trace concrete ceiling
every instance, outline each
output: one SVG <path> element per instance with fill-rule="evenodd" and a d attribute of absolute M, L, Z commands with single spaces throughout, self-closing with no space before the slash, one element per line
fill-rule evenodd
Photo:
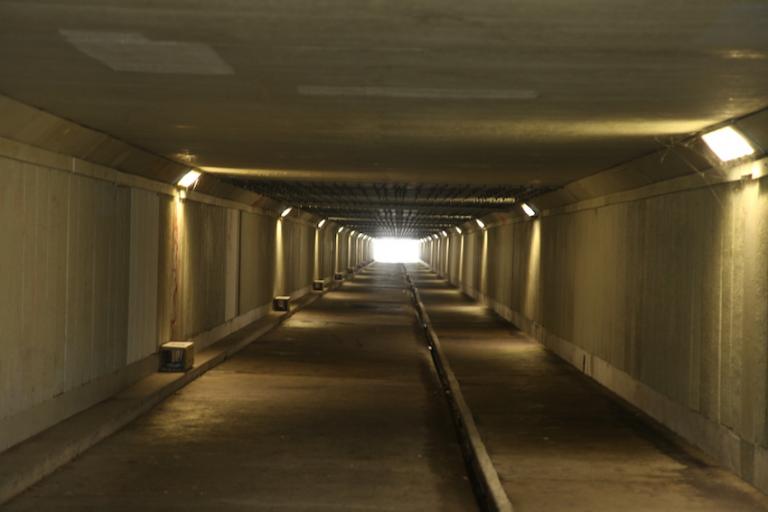
<path fill-rule="evenodd" d="M 170 158 L 190 157 L 197 165 L 263 178 L 338 182 L 492 184 L 526 187 L 557 187 L 654 150 L 671 139 L 768 106 L 768 2 L 761 0 L 656 1 L 578 0 L 389 1 L 377 0 L 160 0 L 0 1 L 0 92 Z"/>
<path fill-rule="evenodd" d="M 420 238 L 442 230 L 448 230 L 495 211 L 511 209 L 519 202 L 545 191 L 540 188 L 531 188 L 515 186 L 399 184 L 385 183 L 315 182 L 301 181 L 259 180 L 238 177 L 226 179 L 236 185 L 257 193 L 294 206 L 328 220 L 367 234 L 382 237 Z"/>

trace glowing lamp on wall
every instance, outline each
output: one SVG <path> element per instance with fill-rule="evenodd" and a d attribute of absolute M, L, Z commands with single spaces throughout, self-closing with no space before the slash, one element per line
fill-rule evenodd
<path fill-rule="evenodd" d="M 454 228 L 458 234 L 462 234 L 462 231 L 460 227 L 456 226 Z"/>
<path fill-rule="evenodd" d="M 201 172 L 194 170 L 190 170 L 185 174 L 178 180 L 177 185 L 182 188 L 189 188 L 197 183 L 202 174 Z"/>
<path fill-rule="evenodd" d="M 287 207 L 281 212 L 280 217 L 283 218 L 290 214 L 293 209 L 292 207 Z"/>
<path fill-rule="evenodd" d="M 751 155 L 755 153 L 755 149 L 746 137 L 739 131 L 730 125 L 707 133 L 702 135 L 702 139 L 710 149 L 721 161 L 726 162 L 742 158 Z"/>
<path fill-rule="evenodd" d="M 317 226 L 318 228 L 322 228 L 325 224 L 326 223 L 326 219 L 322 219 L 318 224 Z"/>
<path fill-rule="evenodd" d="M 476 222 L 478 226 L 482 229 L 486 228 L 485 227 L 485 225 L 483 221 L 479 219 L 475 219 Z"/>
<path fill-rule="evenodd" d="M 533 217 L 537 214 L 535 210 L 529 204 L 525 203 L 521 203 L 521 207 L 525 214 L 529 217 Z"/>

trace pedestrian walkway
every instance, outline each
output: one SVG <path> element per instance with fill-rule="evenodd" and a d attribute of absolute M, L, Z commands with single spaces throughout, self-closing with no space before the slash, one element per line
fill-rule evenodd
<path fill-rule="evenodd" d="M 609 512 L 622 511 L 727 512 L 768 510 L 767 497 L 725 470 L 711 465 L 676 444 L 636 414 L 630 411 L 596 384 L 549 352 L 541 345 L 490 311 L 465 296 L 423 265 L 411 264 L 409 271 L 429 315 L 504 487 L 517 512 Z"/>
<path fill-rule="evenodd" d="M 6 511 L 132 511 L 167 510 L 190 511 L 471 511 L 477 509 L 449 412 L 416 321 L 400 265 L 373 264 L 337 291 L 332 291 L 224 363 L 199 378 L 145 416 L 104 441 L 7 504 Z"/>

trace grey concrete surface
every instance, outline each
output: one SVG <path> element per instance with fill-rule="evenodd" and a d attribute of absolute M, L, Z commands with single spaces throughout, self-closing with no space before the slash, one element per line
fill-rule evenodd
<path fill-rule="evenodd" d="M 679 443 L 668 434 L 649 423 L 535 341 L 484 307 L 472 301 L 431 272 L 413 265 L 410 270 L 438 335 L 506 491 L 517 511 L 757 511 L 768 510 L 768 498 L 729 472 L 714 465 L 701 454 Z"/>
<path fill-rule="evenodd" d="M 413 311 L 398 266 L 378 264 L 362 272 L 341 290 L 329 293 L 224 364 L 211 371 L 144 416 L 7 504 L 3 511 L 100 510 L 415 510 L 472 510 L 476 507 L 445 401 L 442 396 L 423 340 L 416 329 Z"/>
<path fill-rule="evenodd" d="M 668 137 L 686 134 L 767 105 L 768 41 L 764 35 L 768 12 L 765 2 L 724 0 L 660 2 L 571 1 L 567 0 L 374 2 L 353 0 L 260 2 L 230 0 L 223 4 L 193 0 L 54 2 L 42 0 L 0 1 L 0 62 L 0 90 L 12 97 L 173 159 L 189 153 L 201 165 L 241 169 L 259 176 L 300 177 L 334 181 L 391 179 L 404 183 L 420 182 L 563 184 L 667 145 Z"/>
<path fill-rule="evenodd" d="M 122 384 L 102 380 L 82 388 L 86 392 L 92 387 L 103 389 L 103 394 L 92 399 L 98 403 L 70 417 L 61 418 L 66 412 L 61 412 L 55 425 L 7 450 L 0 452 L 0 505 L 10 500 L 95 445 L 124 427 L 185 386 L 256 340 L 304 307 L 318 299 L 321 295 L 312 294 L 295 301 L 289 313 L 272 312 L 230 335 L 204 350 L 195 352 L 194 368 L 185 373 L 165 373 L 156 371 L 160 360 L 155 357 L 143 365 L 147 376 L 115 394 L 114 388 Z M 0 427 L 10 431 L 2 433 L 12 437 L 14 424 L 0 423 Z M 51 423 L 56 420 L 40 414 L 39 422 Z M 17 428 L 28 430 L 30 422 L 20 422 Z M 109 376 L 116 380 L 120 379 L 120 373 Z"/>

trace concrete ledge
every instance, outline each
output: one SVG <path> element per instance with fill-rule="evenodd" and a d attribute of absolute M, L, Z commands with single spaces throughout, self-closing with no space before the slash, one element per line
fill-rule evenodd
<path fill-rule="evenodd" d="M 77 387 L 6 418 L 0 419 L 0 454 L 18 444 L 71 417 L 76 414 L 105 400 L 157 371 L 160 362 L 157 353 L 130 364 L 117 371 L 95 379 L 88 383 Z"/>
<path fill-rule="evenodd" d="M 183 387 L 233 355 L 286 320 L 301 309 L 321 297 L 324 293 L 303 296 L 297 303 L 294 310 L 287 313 L 271 313 L 219 341 L 196 355 L 196 366 L 186 373 L 154 373 L 115 395 L 65 420 L 0 454 L 0 504 L 4 503 L 123 427 Z"/>
<path fill-rule="evenodd" d="M 469 468 L 477 497 L 483 509 L 495 512 L 512 512 L 513 507 L 501 483 L 498 475 L 480 435 L 471 412 L 464 398 L 458 382 L 442 349 L 438 335 L 433 328 L 428 314 L 417 289 L 406 270 L 406 278 L 413 296 L 415 306 L 429 346 L 435 366 L 452 409 L 466 463 Z"/>

